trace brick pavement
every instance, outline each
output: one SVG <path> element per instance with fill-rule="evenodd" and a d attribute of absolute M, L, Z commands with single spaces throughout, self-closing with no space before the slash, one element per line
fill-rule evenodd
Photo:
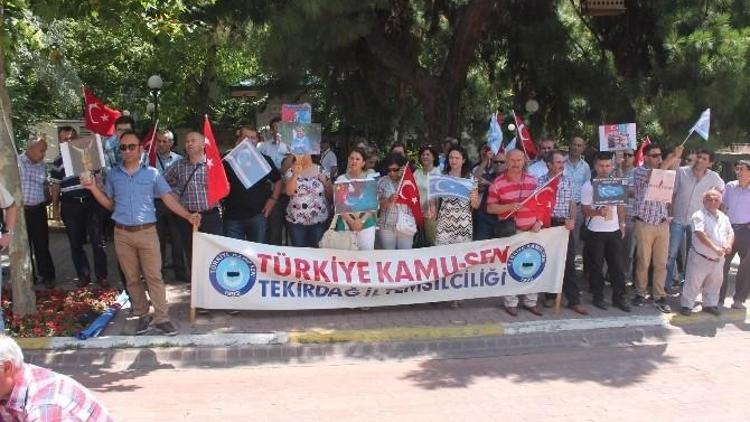
<path fill-rule="evenodd" d="M 691 336 L 673 328 L 666 332 L 626 331 L 588 333 L 572 342 L 565 340 L 554 346 L 470 349 L 467 341 L 455 348 L 448 341 L 443 348 L 423 357 L 411 358 L 410 353 L 385 355 L 374 345 L 353 351 L 356 355 L 323 358 L 315 355 L 300 361 L 279 356 L 262 367 L 247 367 L 241 363 L 215 366 L 197 363 L 179 367 L 158 359 L 163 351 L 128 351 L 139 358 L 139 364 L 115 371 L 97 363 L 79 367 L 57 367 L 92 389 L 118 420 L 138 421 L 163 420 L 323 421 L 334 420 L 380 421 L 389 420 L 428 421 L 459 420 L 486 421 L 502 420 L 609 421 L 655 420 L 726 421 L 748 421 L 750 406 L 745 398 L 750 360 L 748 327 L 727 326 L 716 331 L 708 328 Z M 305 346 L 316 349 L 354 346 Z M 568 333 L 572 338 L 585 333 Z"/>
<path fill-rule="evenodd" d="M 243 311 L 233 316 L 221 311 L 211 311 L 209 315 L 199 315 L 195 325 L 191 326 L 188 319 L 189 311 L 190 293 L 188 284 L 169 284 L 167 290 L 171 316 L 180 329 L 181 334 L 226 333 L 244 333 L 282 331 L 300 331 L 328 329 L 351 330 L 377 329 L 395 327 L 459 327 L 468 325 L 562 319 L 578 319 L 629 315 L 613 308 L 607 311 L 601 311 L 590 305 L 591 296 L 584 292 L 584 301 L 591 313 L 591 317 L 583 317 L 566 309 L 556 316 L 551 309 L 546 309 L 544 317 L 540 318 L 522 310 L 517 318 L 509 317 L 500 306 L 500 300 L 496 298 L 464 301 L 460 309 L 450 309 L 445 303 L 375 308 L 366 311 L 356 310 L 270 311 Z M 51 246 L 58 275 L 58 283 L 64 288 L 73 288 L 75 274 L 69 256 L 67 238 L 63 232 L 54 232 L 51 237 Z M 121 312 L 104 334 L 111 335 L 130 335 L 135 329 L 135 321 L 126 319 L 126 312 Z M 113 247 L 108 245 L 110 281 L 116 284 L 119 280 Z M 659 315 L 658 311 L 651 305 L 634 309 L 633 315 Z M 672 299 L 672 306 L 678 308 L 677 299 Z M 167 271 L 169 282 L 172 271 Z"/>

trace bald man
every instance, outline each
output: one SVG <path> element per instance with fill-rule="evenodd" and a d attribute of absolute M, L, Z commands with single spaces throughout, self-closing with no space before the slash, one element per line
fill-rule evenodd
<path fill-rule="evenodd" d="M 205 137 L 201 133 L 193 131 L 188 133 L 185 138 L 185 145 L 186 159 L 180 160 L 168 168 L 164 175 L 174 194 L 182 206 L 191 213 L 197 212 L 201 214 L 200 232 L 220 235 L 224 234 L 221 216 L 219 212 L 218 203 L 209 204 L 207 194 L 207 171 L 205 151 Z M 179 241 L 183 246 L 184 253 L 183 260 L 185 264 L 184 273 L 190 281 L 192 254 L 192 226 L 187 220 L 179 220 Z"/>

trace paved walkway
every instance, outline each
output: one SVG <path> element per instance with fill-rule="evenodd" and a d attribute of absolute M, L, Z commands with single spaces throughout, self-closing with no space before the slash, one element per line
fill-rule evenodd
<path fill-rule="evenodd" d="M 537 317 L 522 310 L 517 318 L 510 317 L 503 311 L 498 298 L 471 300 L 464 301 L 460 309 L 451 309 L 444 303 L 375 308 L 365 311 L 357 309 L 300 311 L 242 311 L 234 316 L 222 311 L 212 311 L 207 315 L 199 315 L 194 326 L 189 323 L 190 288 L 188 284 L 168 284 L 167 292 L 171 316 L 178 326 L 181 334 L 232 333 L 259 333 L 279 331 L 289 332 L 319 330 L 362 330 L 385 329 L 397 327 L 458 327 L 497 323 L 601 318 L 633 315 L 654 316 L 661 314 L 651 305 L 635 308 L 631 315 L 614 308 L 603 312 L 590 305 L 591 296 L 584 292 L 584 301 L 592 315 L 584 317 L 564 308 L 559 315 L 555 315 L 552 309 L 546 309 L 544 317 Z M 63 232 L 54 232 L 51 237 L 51 246 L 58 276 L 58 284 L 63 288 L 72 288 L 75 284 L 75 274 L 69 254 L 67 238 Z M 117 317 L 104 334 L 109 335 L 131 335 L 135 329 L 135 320 L 127 318 L 127 312 L 120 312 Z M 113 248 L 108 244 L 110 282 L 114 285 L 120 283 Z M 171 283 L 172 270 L 167 270 L 166 281 Z M 678 309 L 677 299 L 671 299 L 673 308 Z"/>
<path fill-rule="evenodd" d="M 609 333 L 609 342 L 598 341 L 606 334 L 592 335 L 572 348 L 563 344 L 545 345 L 537 338 L 537 348 L 502 349 L 460 354 L 456 347 L 425 356 L 392 355 L 385 361 L 377 350 L 362 350 L 360 355 L 289 359 L 279 358 L 262 366 L 252 366 L 251 359 L 221 365 L 201 364 L 177 366 L 146 348 L 137 351 L 140 361 L 114 368 L 101 361 L 53 368 L 70 375 L 88 387 L 110 409 L 116 420 L 141 421 L 165 420 L 284 421 L 492 421 L 503 420 L 536 421 L 747 421 L 750 417 L 750 405 L 746 399 L 750 338 L 747 328 L 724 327 L 718 331 L 708 329 L 691 335 L 674 331 L 664 336 Z"/>

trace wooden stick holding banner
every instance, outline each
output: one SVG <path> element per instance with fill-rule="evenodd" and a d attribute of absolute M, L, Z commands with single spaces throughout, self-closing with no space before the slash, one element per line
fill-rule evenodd
<path fill-rule="evenodd" d="M 531 199 L 535 197 L 538 193 L 549 185 L 549 184 L 562 175 L 562 172 L 556 175 L 546 182 L 540 187 L 539 187 L 528 197 L 522 200 L 520 204 L 522 206 Z M 501 219 L 506 219 L 508 218 L 517 212 L 517 210 L 514 210 L 504 215 L 500 216 Z"/>
<path fill-rule="evenodd" d="M 194 305 L 193 295 L 195 294 L 197 286 L 195 284 L 196 272 L 192 267 L 191 269 L 191 302 L 190 307 L 189 318 L 191 325 L 195 324 L 197 311 Z M 196 233 L 198 232 L 199 225 L 193 223 L 193 244 L 195 244 Z M 191 268 L 195 260 L 195 249 L 192 250 L 193 256 L 191 260 Z"/>

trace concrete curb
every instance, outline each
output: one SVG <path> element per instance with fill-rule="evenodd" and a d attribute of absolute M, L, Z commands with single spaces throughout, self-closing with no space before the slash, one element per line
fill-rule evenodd
<path fill-rule="evenodd" d="M 219 347 L 253 345 L 320 344 L 343 343 L 347 342 L 374 343 L 421 340 L 438 340 L 563 332 L 605 329 L 648 327 L 679 327 L 702 324 L 733 323 L 748 323 L 750 311 L 730 310 L 717 317 L 703 313 L 697 313 L 689 317 L 678 314 L 636 315 L 600 318 L 583 318 L 502 323 L 479 324 L 460 326 L 437 326 L 397 327 L 381 329 L 347 330 L 334 330 L 314 329 L 296 332 L 202 334 L 177 335 L 172 337 L 160 336 L 107 336 L 86 340 L 80 340 L 68 337 L 33 338 L 17 338 L 19 345 L 25 350 L 106 349 L 129 348 L 202 347 Z"/>

